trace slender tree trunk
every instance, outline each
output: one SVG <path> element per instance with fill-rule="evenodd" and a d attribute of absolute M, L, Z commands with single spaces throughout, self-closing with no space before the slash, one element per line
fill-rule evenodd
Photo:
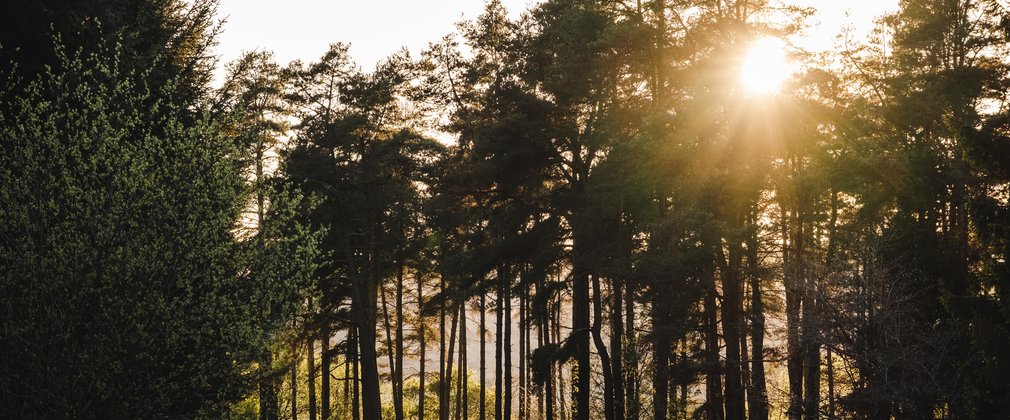
<path fill-rule="evenodd" d="M 543 391 L 544 397 L 543 399 L 545 419 L 555 419 L 554 411 L 555 377 L 554 373 L 555 365 L 552 361 L 548 367 L 548 377 Z M 542 316 L 539 333 L 541 337 L 540 342 L 542 347 L 543 346 L 552 344 L 551 335 L 551 306 L 548 300 L 545 305 L 545 312 Z M 539 284 L 537 286 L 537 294 L 546 293 Z"/>
<path fill-rule="evenodd" d="M 739 272 L 741 252 L 739 242 L 731 238 L 729 242 L 729 260 L 722 275 L 723 283 L 723 302 L 722 307 L 724 343 L 726 347 L 725 386 L 726 420 L 742 420 L 744 416 L 743 386 L 741 378 L 741 353 L 740 344 L 742 316 L 741 282 L 739 276 Z"/>
<path fill-rule="evenodd" d="M 298 400 L 297 393 L 298 386 L 297 382 L 298 376 L 298 341 L 297 339 L 292 339 L 290 348 L 291 354 L 290 379 L 290 385 L 291 413 L 291 417 L 293 420 L 297 420 L 297 404 Z M 295 327 L 295 322 L 292 322 L 293 330 Z"/>
<path fill-rule="evenodd" d="M 820 392 L 820 330 L 818 308 L 820 299 L 818 295 L 819 287 L 815 274 L 808 271 L 807 255 L 805 247 L 809 234 L 805 218 L 806 213 L 804 205 L 805 201 L 802 196 L 798 201 L 798 211 L 796 249 L 795 261 L 799 271 L 799 280 L 803 285 L 801 301 L 801 320 L 802 366 L 804 391 L 803 398 L 803 419 L 808 420 L 816 420 L 819 416 Z"/>
<path fill-rule="evenodd" d="M 572 370 L 572 384 L 573 420 L 590 420 L 590 355 L 589 340 L 590 336 L 589 291 L 589 274 L 584 267 L 580 256 L 575 256 L 573 260 L 572 331 L 570 339 L 573 345 L 575 365 Z M 577 238 L 573 248 L 573 254 L 579 255 L 578 249 L 582 246 Z"/>
<path fill-rule="evenodd" d="M 545 407 L 546 399 L 544 398 L 546 393 L 546 386 L 550 384 L 551 378 L 549 374 L 546 383 L 546 384 L 537 387 L 536 400 L 537 398 L 537 420 L 541 420 L 545 419 Z M 545 323 L 546 316 L 542 316 L 537 321 L 537 348 L 541 348 L 546 344 L 545 333 L 546 328 Z M 536 282 L 534 289 L 537 294 L 541 293 L 539 285 L 544 281 L 543 280 Z"/>
<path fill-rule="evenodd" d="M 705 273 L 706 292 L 703 304 L 705 318 L 706 401 L 705 406 L 709 419 L 720 420 L 724 418 L 722 391 L 722 384 L 720 372 L 720 356 L 717 313 L 716 300 L 717 292 L 715 286 L 714 275 L 710 270 Z"/>
<path fill-rule="evenodd" d="M 627 420 L 639 420 L 640 413 L 639 404 L 638 367 L 639 361 L 637 335 L 635 329 L 635 321 L 636 317 L 634 301 L 636 286 L 635 278 L 628 276 L 627 281 L 627 291 L 624 296 L 625 323 L 626 357 L 625 371 Z M 630 272 L 630 265 L 631 249 L 627 248 L 626 269 Z"/>
<path fill-rule="evenodd" d="M 666 315 L 668 303 L 660 293 L 656 293 L 652 305 L 653 341 L 652 345 L 653 349 L 653 419 L 658 420 L 666 420 L 668 413 L 668 403 L 669 391 L 671 338 L 668 332 L 669 327 Z"/>
<path fill-rule="evenodd" d="M 526 336 L 525 331 L 528 331 L 525 327 L 526 307 L 526 286 L 523 279 L 520 277 L 519 308 L 519 319 L 518 323 L 519 329 L 519 399 L 518 412 L 519 420 L 526 420 L 527 410 L 527 396 L 526 392 L 527 388 L 526 379 Z"/>
<path fill-rule="evenodd" d="M 513 375 L 512 368 L 512 306 L 511 283 L 511 276 L 505 276 L 503 287 L 505 296 L 504 301 L 504 341 L 503 345 L 504 371 L 504 388 L 505 386 L 503 409 L 503 420 L 512 420 Z"/>
<path fill-rule="evenodd" d="M 424 420 L 425 408 L 426 378 L 426 334 L 425 327 L 426 323 L 422 315 L 422 308 L 424 303 L 423 282 L 423 276 L 417 275 L 417 296 L 419 355 L 419 384 L 417 414 L 417 420 Z"/>
<path fill-rule="evenodd" d="M 794 243 L 785 203 L 779 203 L 782 208 L 781 213 L 782 235 L 784 243 L 782 251 L 786 300 L 787 338 L 787 367 L 789 387 L 789 403 L 786 416 L 791 420 L 799 420 L 802 414 L 803 388 L 803 379 L 802 370 L 803 366 L 799 333 L 801 294 L 798 284 L 796 264 L 791 248 Z"/>
<path fill-rule="evenodd" d="M 561 420 L 568 420 L 569 416 L 569 405 L 565 398 L 566 394 L 565 389 L 567 385 L 565 381 L 563 366 L 557 365 L 557 375 L 558 403 L 556 408 L 560 413 Z M 561 343 L 561 300 L 558 299 L 554 308 L 554 313 L 553 330 L 555 343 Z"/>
<path fill-rule="evenodd" d="M 469 378 L 467 344 L 470 338 L 467 333 L 466 320 L 466 310 L 465 305 L 461 305 L 460 316 L 461 317 L 460 324 L 461 333 L 460 338 L 460 357 L 461 361 L 459 371 L 459 375 L 461 378 L 461 386 L 460 391 L 462 394 L 461 402 L 462 408 L 462 419 L 469 420 L 469 407 L 468 382 Z"/>
<path fill-rule="evenodd" d="M 523 296 L 525 301 L 524 308 L 524 314 L 521 319 L 520 324 L 522 326 L 520 330 L 524 336 L 525 346 L 525 353 L 521 356 L 525 362 L 525 369 L 524 373 L 526 387 L 522 390 L 525 397 L 525 409 L 526 417 L 522 420 L 529 420 L 531 416 L 531 394 L 530 389 L 533 388 L 532 379 L 532 361 L 532 349 L 531 332 L 533 325 L 530 313 L 530 295 L 529 284 L 523 286 Z"/>
<path fill-rule="evenodd" d="M 834 272 L 835 268 L 835 258 L 837 250 L 837 230 L 838 208 L 839 204 L 838 195 L 833 186 L 830 191 L 830 202 L 829 237 L 828 248 L 826 258 L 826 266 L 829 272 Z M 828 419 L 835 419 L 834 375 L 833 360 L 830 346 L 826 346 L 828 401 Z M 820 296 L 820 299 L 826 299 L 828 296 Z M 825 313 L 821 310 L 821 314 Z"/>
<path fill-rule="evenodd" d="M 346 335 L 345 340 L 344 366 L 342 406 L 345 410 L 352 405 L 350 396 L 351 394 L 351 373 L 350 369 L 352 362 L 351 352 L 354 347 L 351 328 L 349 328 Z"/>
<path fill-rule="evenodd" d="M 443 416 L 443 407 L 445 400 L 445 384 L 447 380 L 446 373 L 447 365 L 447 357 L 451 357 L 446 355 L 446 329 L 447 325 L 446 318 L 447 314 L 446 309 L 446 284 L 444 276 L 440 276 L 440 293 L 442 300 L 440 307 L 439 350 L 438 403 L 438 416 L 439 420 L 446 420 Z"/>
<path fill-rule="evenodd" d="M 503 347 L 502 348 L 503 328 L 504 288 L 503 269 L 499 269 L 497 290 L 496 297 L 497 302 L 496 309 L 495 362 L 495 420 L 502 420 L 503 409 L 502 405 L 503 391 Z"/>
<path fill-rule="evenodd" d="M 314 335 L 310 334 L 309 333 L 306 345 L 307 352 L 308 378 L 308 387 L 309 420 L 317 420 L 317 405 L 315 385 L 316 380 L 315 357 L 315 349 L 314 345 L 315 339 Z"/>
<path fill-rule="evenodd" d="M 394 402 L 395 420 L 404 420 L 403 381 L 404 347 L 403 339 L 404 331 L 403 300 L 404 288 L 404 266 L 401 259 L 398 263 L 396 290 L 396 302 L 395 353 L 395 359 L 392 372 L 393 376 L 392 384 L 394 392 Z"/>
<path fill-rule="evenodd" d="M 741 373 L 742 391 L 743 393 L 741 397 L 743 403 L 746 404 L 749 400 L 750 378 L 751 373 L 750 370 L 748 348 L 748 337 L 746 325 L 746 317 L 744 317 L 744 325 L 741 325 L 740 347 L 741 351 Z M 745 409 L 745 419 L 747 413 Z M 744 297 L 746 300 L 746 293 Z"/>
<path fill-rule="evenodd" d="M 359 420 L 361 417 L 361 403 L 360 380 L 360 369 L 358 349 L 359 336 L 358 331 L 359 330 L 356 326 L 352 326 L 352 352 L 351 356 L 352 378 L 352 390 L 353 394 L 352 403 L 352 420 Z"/>
<path fill-rule="evenodd" d="M 480 294 L 479 342 L 480 354 L 479 358 L 480 380 L 479 388 L 480 392 L 479 397 L 479 420 L 486 420 L 486 339 L 487 335 L 486 318 L 487 307 L 486 306 L 486 290 Z"/>
<path fill-rule="evenodd" d="M 455 401 L 456 405 L 454 413 L 454 419 L 458 420 L 462 419 L 463 399 L 465 392 L 465 367 L 464 363 L 465 357 L 466 332 L 465 319 L 465 304 L 461 304 L 459 308 L 459 328 L 460 332 L 459 337 L 459 350 L 457 358 L 457 376 L 455 381 L 457 389 Z"/>
<path fill-rule="evenodd" d="M 321 329 L 321 399 L 321 416 L 323 420 L 329 420 L 331 404 L 330 397 L 330 393 L 331 357 L 329 344 L 330 338 L 330 327 L 329 320 L 324 313 L 324 318 Z"/>
<path fill-rule="evenodd" d="M 681 413 L 681 418 L 685 419 L 689 418 L 687 408 L 689 382 L 681 381 L 680 386 L 680 399 L 679 397 Z M 681 360 L 685 361 L 689 360 L 687 352 L 688 346 L 686 338 L 683 338 L 681 344 Z"/>
<path fill-rule="evenodd" d="M 610 335 L 611 350 L 613 355 L 610 369 L 613 379 L 613 393 L 614 415 L 614 420 L 624 420 L 625 416 L 625 405 L 624 382 L 623 351 L 622 342 L 624 338 L 623 319 L 623 298 L 621 281 L 612 278 L 613 300 L 610 315 L 611 328 Z"/>
<path fill-rule="evenodd" d="M 768 420 L 769 413 L 764 364 L 764 345 L 765 321 L 761 277 L 759 267 L 757 233 L 753 228 L 747 239 L 747 253 L 748 267 L 751 289 L 751 382 L 752 388 L 749 394 L 749 400 L 750 420 Z M 751 214 L 750 222 L 753 227 L 756 223 L 756 211 Z"/>
<path fill-rule="evenodd" d="M 815 279 L 811 276 L 806 276 L 808 284 L 803 296 L 802 309 L 803 341 L 804 345 L 803 354 L 804 389 L 804 396 L 803 419 L 808 420 L 817 420 L 819 414 L 820 392 L 820 348 L 819 317 L 815 310 L 818 306 L 817 287 Z"/>
<path fill-rule="evenodd" d="M 453 354 L 455 350 L 456 337 L 458 324 L 459 311 L 454 309 L 450 325 L 450 334 L 448 344 L 448 350 L 445 363 L 446 367 L 445 378 L 440 385 L 440 395 L 439 420 L 448 420 L 450 415 L 452 383 L 453 363 Z"/>
<path fill-rule="evenodd" d="M 603 372 L 604 384 L 604 415 L 607 420 L 614 420 L 613 381 L 613 372 L 611 371 L 612 363 L 601 332 L 603 322 L 602 307 L 602 291 L 599 276 L 592 276 L 593 300 L 593 324 L 591 328 L 592 337 L 599 357 L 601 361 L 601 368 Z"/>
<path fill-rule="evenodd" d="M 395 352 L 395 343 L 392 336 L 392 320 L 390 319 L 386 295 L 386 291 L 384 286 L 380 286 L 380 292 L 386 348 L 387 361 L 390 371 L 391 384 L 391 389 L 394 405 L 394 417 L 396 414 L 396 403 L 397 389 L 395 379 L 396 375 Z"/>

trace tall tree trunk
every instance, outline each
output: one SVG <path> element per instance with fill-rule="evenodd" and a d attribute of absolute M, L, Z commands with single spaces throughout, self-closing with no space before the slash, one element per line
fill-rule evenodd
<path fill-rule="evenodd" d="M 465 391 L 465 366 L 464 362 L 465 358 L 466 331 L 465 320 L 465 304 L 461 303 L 459 309 L 459 330 L 460 332 L 458 337 L 459 349 L 457 357 L 457 376 L 455 381 L 457 389 L 455 400 L 454 420 L 459 420 L 462 418 L 463 398 Z"/>
<path fill-rule="evenodd" d="M 601 368 L 603 372 L 604 384 L 604 415 L 607 420 L 614 420 L 613 375 L 611 371 L 612 363 L 601 332 L 603 322 L 602 309 L 602 294 L 599 276 L 592 276 L 593 300 L 593 324 L 591 328 L 592 336 L 599 357 L 601 361 Z"/>
<path fill-rule="evenodd" d="M 423 276 L 417 275 L 417 295 L 418 327 L 419 355 L 419 387 L 418 391 L 417 420 L 424 420 L 425 408 L 426 378 L 426 332 L 425 328 L 426 324 L 422 314 L 422 308 L 424 304 L 423 281 Z"/>
<path fill-rule="evenodd" d="M 835 393 L 834 374 L 832 354 L 830 348 L 827 348 L 826 356 L 827 362 L 827 371 L 828 379 L 827 377 L 828 405 L 828 419 L 833 420 L 836 418 L 835 397 Z"/>
<path fill-rule="evenodd" d="M 527 347 L 526 333 L 528 330 L 525 323 L 526 313 L 526 287 L 525 280 L 520 277 L 519 308 L 519 318 L 518 322 L 519 328 L 519 399 L 518 412 L 519 420 L 526 420 L 527 412 L 527 401 L 526 364 L 526 345 Z"/>
<path fill-rule="evenodd" d="M 404 288 L 404 265 L 401 258 L 398 263 L 396 290 L 396 305 L 395 352 L 395 364 L 393 367 L 393 377 L 392 384 L 394 391 L 394 402 L 395 420 L 404 420 L 403 381 L 404 347 L 403 339 L 404 331 L 403 300 Z"/>
<path fill-rule="evenodd" d="M 751 294 L 751 380 L 752 388 L 748 395 L 749 400 L 750 420 L 768 420 L 769 413 L 764 364 L 764 348 L 765 320 L 761 279 L 758 256 L 758 245 L 756 229 L 752 229 L 747 238 L 747 249 L 748 275 L 750 280 Z M 755 227 L 757 215 L 755 209 L 750 216 L 750 225 Z"/>
<path fill-rule="evenodd" d="M 573 259 L 572 330 L 570 339 L 572 343 L 575 365 L 572 370 L 572 386 L 573 420 L 590 420 L 590 355 L 589 340 L 590 336 L 589 291 L 589 274 L 584 266 L 581 254 L 578 250 L 582 245 L 577 237 L 576 242 L 573 246 Z"/>
<path fill-rule="evenodd" d="M 545 385 L 537 386 L 536 390 L 537 410 L 537 420 L 541 420 L 545 418 L 545 391 L 546 383 Z M 546 329 L 544 322 L 547 316 L 542 316 L 537 319 L 536 348 L 542 348 L 546 343 L 544 333 Z M 534 293 L 540 294 L 539 284 L 543 283 L 544 280 L 540 280 L 534 284 Z M 551 379 L 549 375 L 546 382 L 549 384 Z M 528 356 L 529 363 L 532 364 L 532 358 Z"/>
<path fill-rule="evenodd" d="M 458 324 L 459 314 L 459 310 L 453 310 L 453 313 L 450 325 L 450 334 L 448 342 L 448 350 L 445 363 L 446 367 L 445 378 L 440 385 L 440 393 L 439 420 L 448 420 L 450 415 L 452 382 L 453 364 L 453 354 L 455 350 L 456 337 Z"/>
<path fill-rule="evenodd" d="M 351 377 L 352 379 L 351 367 L 353 358 L 352 353 L 355 346 L 353 339 L 353 327 L 349 327 L 345 338 L 343 385 L 342 405 L 346 411 L 348 407 L 352 408 L 352 414 L 355 410 L 351 407 L 353 403 L 351 387 Z"/>
<path fill-rule="evenodd" d="M 744 325 L 741 325 L 740 347 L 741 351 L 741 370 L 742 394 L 741 399 L 743 404 L 745 404 L 749 401 L 750 377 L 751 373 L 750 370 L 748 348 L 748 337 L 746 325 L 746 317 L 744 317 Z M 746 293 L 744 297 L 746 300 Z M 746 409 L 744 413 L 746 415 Z"/>
<path fill-rule="evenodd" d="M 444 275 L 440 277 L 440 294 L 442 298 L 439 311 L 440 320 L 439 321 L 440 326 L 439 331 L 439 353 L 438 396 L 438 416 L 439 420 L 446 420 L 443 416 L 443 408 L 446 390 L 445 391 L 447 361 L 446 346 L 446 326 L 447 328 L 446 318 L 447 314 L 446 309 L 446 284 Z"/>
<path fill-rule="evenodd" d="M 703 308 L 705 319 L 705 348 L 706 382 L 706 398 L 705 407 L 708 419 L 720 420 L 724 418 L 722 391 L 722 382 L 720 372 L 720 355 L 716 300 L 717 292 L 715 286 L 714 276 L 710 269 L 705 272 L 706 293 L 703 302 Z"/>
<path fill-rule="evenodd" d="M 323 316 L 324 317 L 321 329 L 321 388 L 320 392 L 321 398 L 321 418 L 324 420 L 329 420 L 331 404 L 330 396 L 331 354 L 331 350 L 329 346 L 330 336 L 330 326 L 328 317 L 324 311 Z"/>
<path fill-rule="evenodd" d="M 554 407 L 555 382 L 554 367 L 555 363 L 551 362 L 548 367 L 548 377 L 543 391 L 544 397 L 543 399 L 545 419 L 551 419 L 555 418 Z M 551 335 L 551 305 L 549 300 L 546 300 L 544 313 L 540 322 L 540 345 L 543 346 L 552 344 Z M 537 294 L 546 293 L 538 283 L 537 288 Z"/>
<path fill-rule="evenodd" d="M 530 314 L 531 310 L 530 294 L 529 285 L 523 285 L 523 294 L 525 301 L 525 311 L 520 323 L 525 339 L 525 353 L 521 356 L 525 361 L 525 378 L 526 388 L 522 391 L 526 397 L 526 409 L 525 407 L 526 417 L 522 420 L 529 420 L 531 416 L 531 399 L 532 397 L 530 389 L 534 387 L 532 377 L 532 336 L 533 322 Z"/>
<path fill-rule="evenodd" d="M 818 306 L 816 294 L 816 286 L 814 278 L 810 275 L 807 279 L 808 286 L 804 293 L 802 307 L 803 343 L 804 341 L 803 360 L 804 384 L 804 398 L 803 419 L 808 420 L 817 420 L 819 414 L 820 392 L 820 359 L 819 316 L 815 313 Z"/>
<path fill-rule="evenodd" d="M 479 399 L 479 420 L 486 420 L 486 338 L 487 334 L 486 319 L 486 314 L 487 310 L 486 303 L 486 296 L 487 292 L 483 291 L 480 296 L 479 341 L 480 354 L 479 358 L 480 380 L 479 388 L 480 392 Z"/>
<path fill-rule="evenodd" d="M 504 302 L 504 338 L 503 342 L 504 374 L 504 388 L 505 386 L 503 409 L 503 420 L 512 420 L 512 398 L 513 394 L 512 385 L 512 317 L 511 275 L 505 277 L 503 286 L 505 295 Z"/>
<path fill-rule="evenodd" d="M 378 257 L 376 247 L 379 226 L 376 220 L 380 219 L 373 214 L 369 223 L 369 232 L 367 243 L 367 265 L 363 283 L 358 285 L 354 294 L 357 299 L 352 299 L 352 309 L 356 316 L 358 345 L 360 352 L 359 356 L 362 415 L 367 419 L 378 419 L 381 415 L 381 397 L 379 387 L 379 382 L 377 344 L 377 317 L 378 295 L 381 280 L 376 266 Z"/>
<path fill-rule="evenodd" d="M 314 346 L 315 338 L 313 334 L 308 334 L 306 346 L 307 351 L 308 379 L 308 387 L 309 420 L 317 420 L 317 405 L 315 385 L 316 380 L 315 359 L 315 348 Z"/>
<path fill-rule="evenodd" d="M 742 420 L 744 416 L 743 386 L 741 378 L 741 353 L 740 344 L 742 317 L 741 283 L 739 273 L 741 253 L 739 241 L 729 237 L 728 258 L 722 274 L 723 302 L 722 307 L 723 329 L 726 359 L 725 374 L 725 388 L 726 416 L 727 420 Z"/>
<path fill-rule="evenodd" d="M 569 416 L 569 406 L 565 399 L 566 394 L 565 389 L 566 385 L 562 365 L 557 365 L 557 377 L 558 403 L 556 407 L 560 414 L 561 420 L 568 420 Z M 555 343 L 561 343 L 561 300 L 558 298 L 554 308 L 553 330 Z"/>
<path fill-rule="evenodd" d="M 362 415 L 368 419 L 377 419 L 381 417 L 381 410 L 379 388 L 379 378 L 377 366 L 378 355 L 376 349 L 375 317 L 373 309 L 369 314 L 365 316 L 364 327 L 359 330 L 359 338 L 361 373 L 361 385 Z"/>
<path fill-rule="evenodd" d="M 610 314 L 611 329 L 610 334 L 610 338 L 611 350 L 613 355 L 610 369 L 613 379 L 613 388 L 614 420 L 624 420 L 625 416 L 625 405 L 624 382 L 623 351 L 622 342 L 624 338 L 623 319 L 623 294 L 621 282 L 616 278 L 612 279 L 613 299 Z"/>
<path fill-rule="evenodd" d="M 359 336 L 358 329 L 356 326 L 352 326 L 352 352 L 351 357 L 352 379 L 352 391 L 353 395 L 352 402 L 352 420 L 358 420 L 361 418 L 361 397 L 360 368 L 358 348 Z"/>
<path fill-rule="evenodd" d="M 656 293 L 652 303 L 653 344 L 652 342 L 653 352 L 653 416 L 654 420 L 666 420 L 668 413 L 668 405 L 670 369 L 670 356 L 671 340 L 668 331 L 669 327 L 666 315 L 668 303 L 660 293 Z"/>
<path fill-rule="evenodd" d="M 297 338 L 292 340 L 290 349 L 291 353 L 290 380 L 291 420 L 297 420 L 297 405 L 298 399 L 297 395 L 298 386 L 297 382 L 298 378 L 298 363 L 299 365 L 298 350 L 299 344 Z M 296 324 L 293 320 L 292 325 L 293 329 L 295 329 Z"/>
<path fill-rule="evenodd" d="M 627 290 L 624 295 L 625 324 L 626 356 L 625 371 L 627 420 L 639 420 L 640 413 L 638 376 L 638 348 L 637 335 L 635 329 L 635 321 L 636 317 L 634 300 L 637 283 L 630 275 L 627 279 Z M 627 257 L 626 268 L 630 274 L 631 264 L 630 260 L 631 249 L 627 248 Z"/>
<path fill-rule="evenodd" d="M 798 274 L 794 255 L 790 248 L 795 244 L 786 208 L 787 203 L 780 203 L 781 209 L 782 238 L 784 242 L 782 252 L 786 301 L 787 341 L 787 368 L 789 388 L 789 402 L 787 410 L 787 417 L 791 420 L 797 420 L 801 418 L 802 412 L 803 390 L 803 377 L 802 373 L 803 365 L 799 332 L 801 297 L 801 293 L 798 283 Z"/>
<path fill-rule="evenodd" d="M 495 359 L 495 399 L 494 403 L 495 409 L 495 420 L 502 420 L 503 379 L 503 349 L 502 345 L 503 331 L 504 285 L 504 269 L 500 268 L 497 276 L 496 311 Z"/>
<path fill-rule="evenodd" d="M 380 286 L 380 292 L 386 348 L 387 360 L 390 372 L 390 378 L 392 379 L 396 377 L 395 352 L 395 343 L 392 336 L 392 329 L 391 325 L 393 321 L 390 318 L 386 296 L 386 291 L 384 286 Z M 395 380 L 391 380 L 391 389 L 394 405 L 394 416 L 396 412 L 396 403 L 397 389 Z"/>
<path fill-rule="evenodd" d="M 261 420 L 276 420 L 279 414 L 275 380 L 272 369 L 272 353 L 267 349 L 261 353 L 259 369 L 260 382 L 259 383 L 259 395 L 260 399 L 259 404 L 259 412 Z"/>
<path fill-rule="evenodd" d="M 466 309 L 464 304 L 461 304 L 460 317 L 460 327 L 461 331 L 460 340 L 460 361 L 459 375 L 461 378 L 461 386 L 460 391 L 462 394 L 461 402 L 462 408 L 462 419 L 469 420 L 469 409 L 468 380 L 469 380 L 467 343 L 470 338 L 467 333 L 466 324 Z"/>
<path fill-rule="evenodd" d="M 837 250 L 837 228 L 838 210 L 839 204 L 838 195 L 833 186 L 830 190 L 830 208 L 828 248 L 826 256 L 826 266 L 829 273 L 834 272 L 835 268 L 835 258 Z M 827 375 L 828 409 L 828 416 L 829 420 L 835 419 L 834 375 L 834 371 L 832 354 L 830 346 L 826 346 Z M 826 299 L 826 296 L 820 296 L 820 299 Z M 825 313 L 821 310 L 821 314 Z"/>
<path fill-rule="evenodd" d="M 680 395 L 679 402 L 680 400 L 681 418 L 685 419 L 689 418 L 687 409 L 688 395 L 688 389 L 690 385 L 687 381 L 680 381 Z M 688 348 L 687 338 L 682 338 L 681 347 L 681 360 L 685 361 L 689 360 L 687 352 Z"/>

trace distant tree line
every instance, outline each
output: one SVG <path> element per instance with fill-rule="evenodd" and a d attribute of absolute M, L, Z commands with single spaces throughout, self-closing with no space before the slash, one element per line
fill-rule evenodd
<path fill-rule="evenodd" d="M 222 86 L 211 86 L 214 38 L 225 26 L 216 19 L 216 0 L 107 0 L 80 2 L 25 1 L 3 6 L 0 23 L 0 414 L 14 418 L 108 418 L 511 419 L 986 419 L 1010 417 L 1010 82 L 1010 8 L 996 0 L 903 0 L 870 37 L 818 56 L 792 48 L 798 71 L 774 95 L 750 95 L 739 83 L 740 62 L 755 39 L 795 37 L 811 10 L 760 0 L 546 0 L 512 19 L 498 0 L 414 58 L 403 50 L 365 72 L 338 42 L 315 61 L 278 64 L 270 52 L 251 52 L 228 64 Z"/>

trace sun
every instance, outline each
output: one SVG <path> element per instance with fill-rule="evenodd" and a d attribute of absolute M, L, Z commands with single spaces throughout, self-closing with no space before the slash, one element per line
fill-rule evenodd
<path fill-rule="evenodd" d="M 755 95 L 770 95 L 778 92 L 782 84 L 793 70 L 786 53 L 785 44 L 781 39 L 771 37 L 765 37 L 753 41 L 744 58 L 740 70 L 741 83 L 748 92 Z"/>

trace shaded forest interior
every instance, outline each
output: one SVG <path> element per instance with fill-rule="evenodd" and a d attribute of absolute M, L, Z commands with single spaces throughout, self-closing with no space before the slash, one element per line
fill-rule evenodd
<path fill-rule="evenodd" d="M 0 20 L 0 418 L 218 418 L 579 420 L 702 419 L 1010 419 L 1010 5 L 999 0 L 902 0 L 867 39 L 849 40 L 822 54 L 803 51 L 793 43 L 811 10 L 766 0 L 546 0 L 513 17 L 495 0 L 478 16 L 415 56 L 401 50 L 367 72 L 352 61 L 347 44 L 336 43 L 321 57 L 281 64 L 267 51 L 251 52 L 228 64 L 224 83 L 213 83 L 215 37 L 228 27 L 216 16 L 217 0 L 110 0 L 75 2 L 28 0 L 4 4 Z M 790 67 L 783 83 L 749 90 L 740 80 L 749 45 L 778 39 Z"/>

